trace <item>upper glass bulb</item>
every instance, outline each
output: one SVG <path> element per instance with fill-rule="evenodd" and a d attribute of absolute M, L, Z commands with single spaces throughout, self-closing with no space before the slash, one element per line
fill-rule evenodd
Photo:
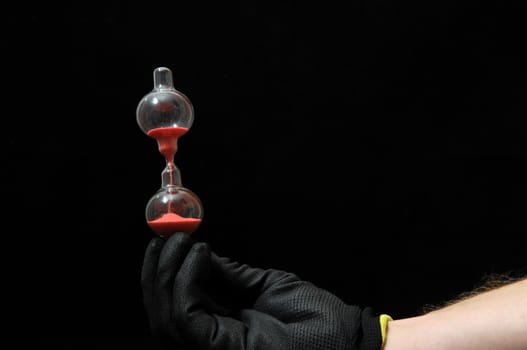
<path fill-rule="evenodd" d="M 144 96 L 139 103 L 137 107 L 136 114 L 137 122 L 142 131 L 148 134 L 150 130 L 158 128 L 176 127 L 178 128 L 189 129 L 192 125 L 194 118 L 194 111 L 193 106 L 188 97 L 174 88 L 171 69 L 164 67 L 157 67 L 153 73 L 154 87 L 152 91 Z"/>

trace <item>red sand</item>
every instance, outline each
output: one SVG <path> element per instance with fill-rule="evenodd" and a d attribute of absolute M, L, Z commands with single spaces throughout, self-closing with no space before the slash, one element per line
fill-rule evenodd
<path fill-rule="evenodd" d="M 188 128 L 178 127 L 164 127 L 160 128 L 155 128 L 148 131 L 147 135 L 155 139 L 158 143 L 159 150 L 164 156 L 168 161 L 172 160 L 177 150 L 177 143 L 179 138 L 188 131 Z"/>
<path fill-rule="evenodd" d="M 159 234 L 164 236 L 172 234 L 176 232 L 183 232 L 190 233 L 196 230 L 200 223 L 201 223 L 201 219 L 195 218 L 185 218 L 175 213 L 166 213 L 157 219 L 153 220 L 147 222 L 152 229 Z"/>

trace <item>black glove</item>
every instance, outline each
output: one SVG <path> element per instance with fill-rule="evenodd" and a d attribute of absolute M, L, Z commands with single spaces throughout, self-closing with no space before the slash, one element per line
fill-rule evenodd
<path fill-rule="evenodd" d="M 167 239 L 153 238 L 146 250 L 141 280 L 144 296 L 144 303 L 153 334 L 170 349 L 267 350 L 371 350 L 379 350 L 381 346 L 381 335 L 379 317 L 369 308 L 362 309 L 357 306 L 348 305 L 331 293 L 299 278 L 294 274 L 274 269 L 262 269 L 240 264 L 218 256 L 211 251 L 208 244 L 196 241 L 186 233 L 175 233 Z"/>

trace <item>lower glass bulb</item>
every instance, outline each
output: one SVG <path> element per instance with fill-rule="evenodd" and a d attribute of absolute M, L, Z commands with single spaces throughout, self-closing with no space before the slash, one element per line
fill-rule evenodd
<path fill-rule="evenodd" d="M 198 197 L 192 191 L 180 186 L 166 186 L 154 194 L 147 204 L 146 209 L 146 220 L 151 229 L 159 235 L 165 237 L 177 232 L 193 233 L 197 229 L 201 222 L 203 213 L 202 209 L 202 205 Z"/>

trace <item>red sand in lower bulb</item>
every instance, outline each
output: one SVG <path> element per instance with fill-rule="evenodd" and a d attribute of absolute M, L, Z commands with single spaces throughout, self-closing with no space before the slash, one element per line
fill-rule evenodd
<path fill-rule="evenodd" d="M 148 225 L 157 233 L 164 236 L 172 234 L 176 232 L 180 232 L 191 233 L 196 230 L 200 223 L 201 223 L 201 219 L 195 218 L 185 218 L 175 213 L 167 213 L 154 220 L 147 221 Z"/>

